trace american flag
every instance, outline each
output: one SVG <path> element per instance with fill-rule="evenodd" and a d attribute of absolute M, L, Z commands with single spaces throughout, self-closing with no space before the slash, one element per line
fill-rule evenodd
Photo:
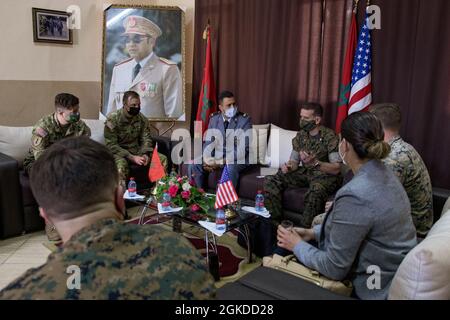
<path fill-rule="evenodd" d="M 372 100 L 371 89 L 372 89 L 371 78 L 371 39 L 370 30 L 368 26 L 368 15 L 366 11 L 365 23 L 361 28 L 359 35 L 357 46 L 354 57 L 352 73 L 351 90 L 349 100 L 349 109 L 348 114 L 364 110 L 371 104 Z"/>
<path fill-rule="evenodd" d="M 215 208 L 221 208 L 227 204 L 232 203 L 238 200 L 238 197 L 234 187 L 230 179 L 227 167 L 225 164 L 222 174 L 221 178 L 219 182 L 217 191 L 216 196 Z"/>

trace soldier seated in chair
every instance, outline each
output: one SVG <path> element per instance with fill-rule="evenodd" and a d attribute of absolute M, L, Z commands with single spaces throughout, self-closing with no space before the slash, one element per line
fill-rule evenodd
<path fill-rule="evenodd" d="M 114 155 L 119 174 L 120 183 L 124 187 L 129 174 L 129 164 L 131 163 L 140 166 L 145 166 L 149 165 L 153 149 L 148 119 L 140 112 L 140 97 L 135 91 L 126 91 L 123 97 L 123 108 L 120 109 L 108 115 L 104 129 L 104 133 L 106 145 Z M 162 163 L 167 172 L 167 157 L 158 153 Z"/>

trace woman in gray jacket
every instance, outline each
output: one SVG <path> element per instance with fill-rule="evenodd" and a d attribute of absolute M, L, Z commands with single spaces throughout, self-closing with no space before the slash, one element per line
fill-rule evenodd
<path fill-rule="evenodd" d="M 365 112 L 358 112 L 350 115 L 343 122 L 341 131 L 342 139 L 339 146 L 339 152 L 344 163 L 350 167 L 354 175 L 353 179 L 337 192 L 332 208 L 326 216 L 323 223 L 311 229 L 295 228 L 293 233 L 279 226 L 277 238 L 278 246 L 293 251 L 300 262 L 331 279 L 338 280 L 348 279 L 352 281 L 355 295 L 362 299 L 387 299 L 390 283 L 398 267 L 406 255 L 416 244 L 416 233 L 410 213 L 410 205 L 407 195 L 397 177 L 379 161 L 389 153 L 390 147 L 383 140 L 384 133 L 380 121 L 372 114 Z M 314 239 L 319 246 L 315 247 L 307 242 Z"/>

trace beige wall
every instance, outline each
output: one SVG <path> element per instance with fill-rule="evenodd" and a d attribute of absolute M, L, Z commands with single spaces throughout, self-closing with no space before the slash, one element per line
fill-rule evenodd
<path fill-rule="evenodd" d="M 83 118 L 97 118 L 100 105 L 103 8 L 114 2 L 101 0 L 0 0 L 0 20 L 4 26 L 10 27 L 0 29 L 0 39 L 2 39 L 2 50 L 0 50 L 0 125 L 23 126 L 31 125 L 44 115 L 52 111 L 54 95 L 59 92 L 70 92 L 80 97 Z M 74 45 L 65 45 L 37 43 L 33 42 L 32 23 L 32 7 L 65 11 L 68 6 L 75 4 L 81 8 L 81 30 L 74 30 Z M 122 0 L 117 2 L 124 4 L 159 5 L 179 6 L 185 9 L 186 15 L 186 82 L 187 86 L 186 117 L 187 121 L 176 126 L 189 128 L 189 123 L 191 108 L 195 0 L 148 0 L 132 1 Z M 169 124 L 158 124 L 157 127 L 166 128 Z"/>
<path fill-rule="evenodd" d="M 0 80 L 26 80 L 49 81 L 100 81 L 101 47 L 101 21 L 102 17 L 101 6 L 98 1 L 86 0 L 1 0 L 0 5 L 0 20 L 4 28 L 0 28 L 0 39 L 2 39 L 2 49 L 0 53 Z M 81 10 L 82 29 L 74 31 L 74 45 L 69 45 L 38 43 L 33 42 L 32 7 L 51 9 L 65 11 L 70 4 L 78 5 Z"/>

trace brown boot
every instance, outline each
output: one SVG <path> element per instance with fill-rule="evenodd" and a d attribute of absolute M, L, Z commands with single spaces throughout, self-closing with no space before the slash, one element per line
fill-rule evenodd
<path fill-rule="evenodd" d="M 48 240 L 56 245 L 56 244 L 60 244 L 62 241 L 62 240 L 55 227 L 53 224 L 49 223 L 46 222 L 45 229 L 48 239 Z"/>

